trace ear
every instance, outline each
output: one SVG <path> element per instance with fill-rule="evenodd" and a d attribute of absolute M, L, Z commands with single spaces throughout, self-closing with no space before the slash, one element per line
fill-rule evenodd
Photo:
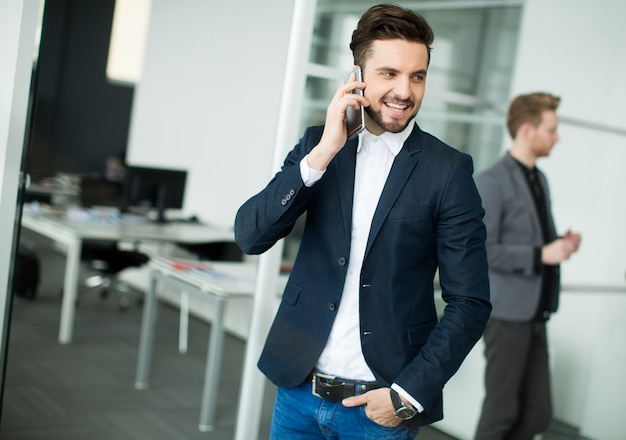
<path fill-rule="evenodd" d="M 521 125 L 520 126 L 518 130 L 517 138 L 522 138 L 527 139 L 532 133 L 534 129 L 534 128 L 530 123 L 526 122 Z"/>

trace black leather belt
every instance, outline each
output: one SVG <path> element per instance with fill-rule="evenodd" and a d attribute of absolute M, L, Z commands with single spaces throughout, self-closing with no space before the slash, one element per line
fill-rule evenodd
<path fill-rule="evenodd" d="M 330 401 L 340 401 L 346 398 L 359 394 L 363 394 L 371 390 L 382 387 L 378 383 L 372 382 L 352 381 L 323 374 L 316 372 L 312 372 L 307 379 L 311 381 L 312 387 L 312 393 L 317 396 Z"/>

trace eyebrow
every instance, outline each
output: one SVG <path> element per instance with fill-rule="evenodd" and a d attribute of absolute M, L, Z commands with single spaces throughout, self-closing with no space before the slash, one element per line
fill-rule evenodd
<path fill-rule="evenodd" d="M 395 68 L 383 66 L 373 69 L 376 71 L 384 71 L 396 73 L 399 73 L 399 70 Z M 427 69 L 419 69 L 419 70 L 412 72 L 411 75 L 426 75 L 427 73 Z"/>

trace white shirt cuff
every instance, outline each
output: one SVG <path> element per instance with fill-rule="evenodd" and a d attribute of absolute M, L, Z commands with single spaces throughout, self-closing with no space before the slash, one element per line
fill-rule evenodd
<path fill-rule="evenodd" d="M 393 389 L 398 392 L 398 393 L 412 404 L 420 413 L 424 411 L 424 407 L 416 400 L 401 387 L 395 383 L 393 383 L 391 387 Z"/>
<path fill-rule="evenodd" d="M 318 181 L 319 181 L 325 172 L 311 168 L 308 164 L 306 155 L 300 162 L 300 170 L 302 179 L 305 186 L 310 187 L 314 185 Z"/>

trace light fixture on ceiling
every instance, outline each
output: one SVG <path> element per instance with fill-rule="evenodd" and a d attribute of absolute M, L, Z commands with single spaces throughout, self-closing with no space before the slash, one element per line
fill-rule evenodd
<path fill-rule="evenodd" d="M 138 82 L 141 76 L 151 8 L 151 0 L 116 0 L 109 49 L 106 73 L 109 80 L 132 85 Z"/>

